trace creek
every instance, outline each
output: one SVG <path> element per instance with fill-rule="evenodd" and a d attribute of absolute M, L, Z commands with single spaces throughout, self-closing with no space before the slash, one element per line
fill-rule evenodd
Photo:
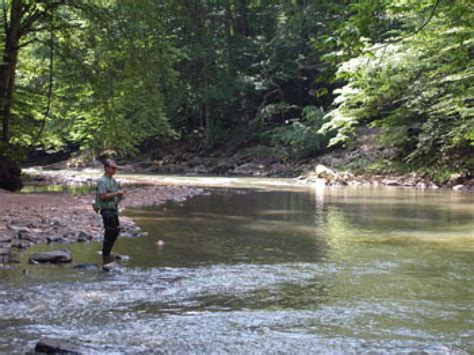
<path fill-rule="evenodd" d="M 96 270 L 78 270 L 69 265 L 27 265 L 30 253 L 66 247 L 73 252 L 74 263 L 99 263 L 99 243 L 59 245 L 35 245 L 22 255 L 22 264 L 10 270 L 0 270 L 0 353 L 22 353 L 31 350 L 40 338 L 51 337 L 78 345 L 88 352 L 169 353 L 246 353 L 409 352 L 474 353 L 474 194 L 443 191 L 355 188 L 314 189 L 309 187 L 247 188 L 242 178 L 242 184 L 234 188 L 209 189 L 209 193 L 178 203 L 169 203 L 157 208 L 130 209 L 124 212 L 150 235 L 140 238 L 120 238 L 114 250 L 131 258 L 118 270 L 108 273 Z"/>

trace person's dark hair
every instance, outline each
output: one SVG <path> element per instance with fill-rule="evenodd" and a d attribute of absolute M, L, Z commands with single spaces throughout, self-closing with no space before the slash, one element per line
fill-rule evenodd
<path fill-rule="evenodd" d="M 117 165 L 115 163 L 112 159 L 106 159 L 104 162 L 104 168 L 111 166 Z"/>

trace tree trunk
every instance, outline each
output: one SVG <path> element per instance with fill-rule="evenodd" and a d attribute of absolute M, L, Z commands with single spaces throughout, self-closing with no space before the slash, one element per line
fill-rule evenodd
<path fill-rule="evenodd" d="M 23 14 L 24 5 L 21 0 L 13 0 L 11 5 L 10 22 L 6 29 L 6 37 L 4 45 L 4 51 L 3 62 L 0 66 L 0 110 L 3 122 L 2 127 L 2 140 L 5 146 L 8 145 L 10 137 L 10 127 L 12 99 L 15 81 L 15 77 L 21 31 L 21 21 Z"/>
<path fill-rule="evenodd" d="M 206 11 L 205 4 L 198 0 L 195 0 L 194 7 L 194 24 L 196 28 L 196 38 L 201 48 L 201 52 L 199 60 L 201 69 L 201 78 L 205 95 L 203 104 L 205 123 L 205 142 L 208 148 L 212 146 L 214 138 L 213 125 L 213 114 L 211 101 L 208 90 L 211 83 L 211 74 L 210 69 L 211 63 L 208 52 L 209 50 L 208 40 L 206 30 Z"/>
<path fill-rule="evenodd" d="M 234 60 L 233 61 L 232 48 L 232 13 L 230 4 L 230 0 L 227 0 L 225 5 L 224 20 L 226 38 L 227 46 L 227 51 L 228 57 L 229 67 L 233 66 Z"/>
<path fill-rule="evenodd" d="M 237 30 L 241 35 L 245 36 L 249 36 L 248 19 L 248 9 L 247 0 L 239 0 L 238 3 L 238 23 Z"/>
<path fill-rule="evenodd" d="M 205 119 L 206 123 L 205 132 L 205 144 L 207 148 L 212 148 L 214 144 L 215 136 L 214 138 L 215 133 L 213 127 L 214 121 L 213 123 L 212 114 L 212 107 L 211 102 L 208 98 L 205 103 Z"/>

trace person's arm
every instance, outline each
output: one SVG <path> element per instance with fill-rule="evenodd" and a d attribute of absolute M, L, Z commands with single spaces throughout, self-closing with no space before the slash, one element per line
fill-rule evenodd
<path fill-rule="evenodd" d="M 112 200 L 116 197 L 122 198 L 121 197 L 123 196 L 123 192 L 119 190 L 120 191 L 110 192 L 106 192 L 106 189 L 104 181 L 100 180 L 98 183 L 98 187 L 97 187 L 99 198 L 100 200 L 107 201 Z"/>
<path fill-rule="evenodd" d="M 102 200 L 112 200 L 116 197 L 120 197 L 120 199 L 123 195 L 123 192 L 119 190 L 119 191 L 107 193 L 99 193 L 99 198 Z"/>

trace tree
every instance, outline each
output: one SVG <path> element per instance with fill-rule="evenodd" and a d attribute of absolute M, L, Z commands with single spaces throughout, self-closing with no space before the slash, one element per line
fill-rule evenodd
<path fill-rule="evenodd" d="M 330 122 L 324 127 L 324 131 L 337 130 L 337 136 L 332 140 L 332 144 L 343 144 L 351 139 L 357 125 L 366 124 L 382 127 L 383 131 L 381 138 L 382 145 L 394 147 L 399 154 L 396 158 L 417 166 L 447 166 L 457 169 L 471 170 L 474 162 L 470 159 L 474 142 L 474 116 L 472 106 L 473 90 L 469 83 L 474 75 L 469 59 L 474 49 L 472 38 L 473 28 L 470 18 L 470 6 L 468 2 L 461 1 L 451 4 L 430 0 L 416 2 L 396 1 L 385 5 L 384 17 L 397 22 L 396 31 L 391 30 L 381 43 L 368 39 L 358 55 L 343 62 L 338 69 L 338 78 L 346 81 L 346 85 L 337 91 L 338 96 L 335 101 L 336 108 L 329 113 Z"/>
<path fill-rule="evenodd" d="M 174 59 L 176 55 L 160 25 L 163 19 L 160 5 L 153 1 L 98 1 L 83 2 L 50 0 L 32 2 L 21 0 L 4 2 L 5 34 L 4 64 L 0 69 L 0 104 L 2 115 L 2 140 L 5 151 L 8 145 L 25 148 L 38 143 L 48 146 L 58 146 L 67 142 L 77 142 L 85 149 L 92 149 L 97 151 L 112 150 L 122 154 L 134 153 L 137 145 L 148 137 L 159 134 L 172 135 L 173 131 L 166 118 L 164 92 L 175 84 Z M 53 53 L 56 59 L 53 72 Z"/>
<path fill-rule="evenodd" d="M 6 149 L 10 141 L 11 110 L 14 99 L 14 94 L 16 74 L 18 58 L 20 49 L 30 44 L 30 41 L 22 42 L 30 33 L 45 30 L 41 25 L 50 18 L 53 10 L 59 6 L 64 4 L 66 1 L 41 1 L 29 2 L 22 0 L 16 0 L 6 1 L 2 1 L 3 21 L 3 61 L 0 66 L 0 112 L 2 119 L 2 146 Z"/>
<path fill-rule="evenodd" d="M 166 116 L 165 92 L 175 85 L 174 58 L 176 54 L 160 24 L 162 20 L 161 7 L 153 1 L 142 1 L 138 3 L 131 1 L 110 2 L 109 6 L 76 5 L 77 13 L 82 22 L 82 30 L 78 32 L 73 29 L 63 34 L 58 40 L 63 60 L 59 63 L 58 74 L 60 81 L 58 89 L 63 98 L 57 109 L 58 115 L 65 118 L 65 124 L 69 129 L 65 138 L 80 143 L 83 148 L 98 151 L 108 150 L 123 155 L 136 153 L 136 147 L 147 138 L 156 135 L 174 135 L 173 131 Z"/>

